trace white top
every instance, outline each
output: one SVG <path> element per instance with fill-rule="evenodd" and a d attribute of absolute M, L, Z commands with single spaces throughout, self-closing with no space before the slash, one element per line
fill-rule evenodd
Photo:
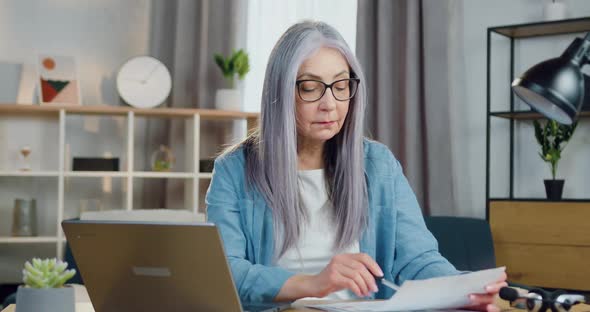
<path fill-rule="evenodd" d="M 333 251 L 334 242 L 336 235 L 336 227 L 331 225 L 329 213 L 332 204 L 328 199 L 328 194 L 326 189 L 324 173 L 323 169 L 316 170 L 307 170 L 298 172 L 298 184 L 301 204 L 307 209 L 309 217 L 309 222 L 304 224 L 300 238 L 296 246 L 291 248 L 278 260 L 277 265 L 289 271 L 304 274 L 317 274 L 323 270 L 328 264 L 334 255 L 344 253 L 358 253 L 360 249 L 358 241 L 345 250 L 338 252 Z M 342 290 L 331 294 L 325 297 L 327 299 L 353 299 L 357 297 L 351 292 L 347 290 Z"/>

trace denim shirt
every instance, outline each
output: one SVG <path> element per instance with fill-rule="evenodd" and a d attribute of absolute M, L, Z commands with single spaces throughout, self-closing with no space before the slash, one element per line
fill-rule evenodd
<path fill-rule="evenodd" d="M 406 280 L 421 279 L 461 273 L 439 254 L 436 240 L 426 227 L 417 201 L 402 171 L 401 166 L 386 146 L 374 141 L 364 140 L 365 180 L 367 184 L 369 208 L 369 220 L 360 240 L 360 251 L 369 255 L 378 263 L 386 278 L 400 285 Z M 220 231 L 231 272 L 241 300 L 245 302 L 272 302 L 283 285 L 294 273 L 274 265 L 274 245 L 272 212 L 261 194 L 251 188 L 246 189 L 244 149 L 239 149 L 219 157 L 215 162 L 213 176 L 206 197 L 207 212 L 208 220 L 216 224 Z M 392 289 L 379 285 L 379 291 L 372 297 L 380 299 L 392 297 Z"/>

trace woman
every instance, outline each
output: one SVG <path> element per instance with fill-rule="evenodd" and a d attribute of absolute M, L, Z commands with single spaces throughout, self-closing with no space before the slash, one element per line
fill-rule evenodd
<path fill-rule="evenodd" d="M 366 96 L 365 81 L 359 63 L 341 36 L 334 28 L 319 22 L 304 22 L 291 26 L 275 45 L 268 62 L 263 90 L 260 126 L 258 131 L 217 159 L 211 184 L 206 197 L 208 219 L 219 227 L 235 283 L 242 300 L 246 302 L 287 301 L 307 297 L 351 298 L 353 293 L 356 297 L 387 298 L 394 292 L 390 289 L 376 284 L 374 276 L 381 276 L 398 284 L 411 279 L 422 279 L 460 273 L 438 253 L 436 240 L 425 227 L 419 206 L 398 162 L 384 145 L 363 138 L 363 125 Z M 471 296 L 475 308 L 497 310 L 491 299 L 505 283 L 502 279 L 487 289 L 488 293 Z"/>

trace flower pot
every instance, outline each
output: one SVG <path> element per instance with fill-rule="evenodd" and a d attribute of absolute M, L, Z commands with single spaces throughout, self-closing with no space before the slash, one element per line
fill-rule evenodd
<path fill-rule="evenodd" d="M 545 187 L 547 199 L 550 200 L 561 200 L 562 196 L 563 188 L 565 180 L 544 180 Z"/>
<path fill-rule="evenodd" d="M 75 312 L 75 291 L 73 287 L 51 288 L 43 288 L 43 289 L 20 286 L 17 291 L 16 304 L 16 308 L 15 312 L 37 312 L 41 311 L 46 312 Z"/>
<path fill-rule="evenodd" d="M 236 89 L 220 89 L 216 91 L 215 104 L 216 109 L 225 110 L 241 111 L 241 95 L 240 90 Z"/>

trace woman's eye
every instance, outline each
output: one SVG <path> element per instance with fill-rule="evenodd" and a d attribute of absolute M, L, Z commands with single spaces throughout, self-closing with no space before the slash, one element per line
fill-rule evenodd
<path fill-rule="evenodd" d="M 311 82 L 301 83 L 300 89 L 304 92 L 313 92 L 317 90 L 318 88 L 318 84 L 316 83 Z"/>

